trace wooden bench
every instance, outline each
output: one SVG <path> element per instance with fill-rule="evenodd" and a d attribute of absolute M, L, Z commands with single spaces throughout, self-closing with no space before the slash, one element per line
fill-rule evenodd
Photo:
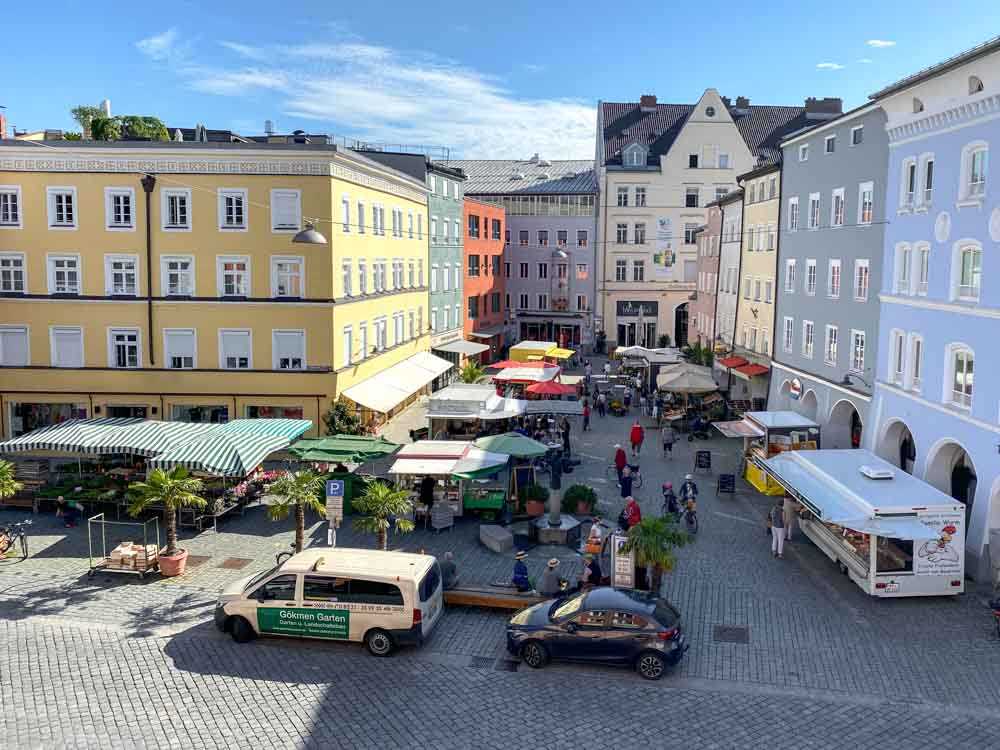
<path fill-rule="evenodd" d="M 443 595 L 445 604 L 459 606 L 474 606 L 494 609 L 511 610 L 519 610 L 547 600 L 549 598 L 533 593 L 518 593 L 515 589 L 493 586 L 476 586 L 468 585 L 445 590 Z"/>

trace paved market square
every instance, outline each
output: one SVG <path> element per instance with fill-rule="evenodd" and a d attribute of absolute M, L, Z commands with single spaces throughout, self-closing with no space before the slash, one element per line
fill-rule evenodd
<path fill-rule="evenodd" d="M 740 445 L 722 438 L 677 443 L 672 460 L 664 460 L 651 433 L 640 459 L 645 482 L 638 495 L 644 514 L 659 513 L 661 482 L 679 483 L 692 467 L 694 449 L 712 451 L 713 472 L 699 476 L 701 529 L 693 543 L 677 552 L 677 568 L 665 578 L 665 594 L 679 609 L 692 647 L 681 664 L 658 683 L 648 683 L 626 669 L 553 665 L 537 672 L 512 660 L 504 651 L 505 614 L 462 608 L 449 609 L 429 643 L 387 659 L 370 658 L 358 644 L 264 639 L 242 646 L 216 631 L 211 621 L 216 592 L 229 581 L 268 565 L 292 540 L 291 522 L 270 522 L 259 505 L 198 535 L 184 534 L 181 544 L 197 557 L 181 579 L 87 576 L 86 528 L 64 529 L 50 513 L 35 517 L 28 561 L 0 560 L 0 677 L 4 745 L 13 748 L 210 748 L 252 745 L 279 748 L 564 748 L 568 747 L 829 748 L 939 745 L 950 749 L 1000 747 L 1000 645 L 987 607 L 988 590 L 970 583 L 966 594 L 952 598 L 881 600 L 869 598 L 800 534 L 786 547 L 784 560 L 772 559 L 763 521 L 770 502 L 739 480 L 735 496 L 715 497 L 716 473 L 735 470 Z M 476 521 L 464 518 L 452 532 L 418 531 L 391 539 L 392 548 L 441 554 L 453 550 L 463 580 L 486 582 L 509 576 L 512 560 L 479 546 Z M 618 490 L 606 477 L 615 442 L 624 443 L 632 419 L 595 416 L 591 432 L 572 432 L 574 453 L 584 462 L 566 479 L 594 486 L 610 519 L 622 508 Z M 554 553 L 569 567 L 580 561 L 568 548 L 535 548 L 528 563 L 534 575 Z M 337 539 L 341 546 L 374 546 L 374 539 L 345 528 Z M 309 540 L 325 545 L 325 526 L 310 518 Z M 0 524 L 22 519 L 24 511 L 0 511 Z"/>

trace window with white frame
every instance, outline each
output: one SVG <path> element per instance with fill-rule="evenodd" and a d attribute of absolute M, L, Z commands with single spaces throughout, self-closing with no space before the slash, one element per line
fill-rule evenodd
<path fill-rule="evenodd" d="M 220 231 L 246 231 L 248 227 L 247 215 L 248 205 L 248 190 L 239 188 L 219 188 L 218 193 L 218 217 Z M 349 211 L 346 216 L 349 220 Z"/>
<path fill-rule="evenodd" d="M 633 282 L 640 282 L 644 281 L 644 260 L 633 260 L 632 264 L 633 270 Z"/>
<path fill-rule="evenodd" d="M 64 255 L 51 254 L 47 256 L 48 290 L 50 294 L 81 294 L 80 256 L 78 254 Z"/>
<path fill-rule="evenodd" d="M 405 332 L 404 317 L 402 312 L 397 312 L 393 314 L 394 332 L 394 345 L 399 345 L 405 341 Z"/>
<path fill-rule="evenodd" d="M 967 409 L 971 408 L 973 395 L 974 365 L 974 354 L 970 348 L 960 345 L 954 345 L 949 348 L 950 357 L 949 368 L 951 390 L 948 399 L 951 404 Z"/>
<path fill-rule="evenodd" d="M 0 326 L 0 366 L 22 367 L 30 364 L 28 328 L 24 326 Z"/>
<path fill-rule="evenodd" d="M 456 245 L 461 244 L 462 240 L 461 226 L 461 222 L 457 219 L 453 221 L 453 225 L 452 242 Z"/>
<path fill-rule="evenodd" d="M 627 261 L 624 259 L 616 259 L 615 264 L 615 280 L 618 282 L 623 282 L 627 281 Z"/>
<path fill-rule="evenodd" d="M 699 226 L 697 223 L 685 223 L 684 228 L 685 231 L 684 236 L 684 244 L 690 245 L 695 243 L 695 234 Z"/>
<path fill-rule="evenodd" d="M 854 298 L 858 301 L 867 301 L 869 290 L 870 276 L 869 261 L 866 259 L 856 259 L 854 271 Z"/>
<path fill-rule="evenodd" d="M 785 264 L 784 291 L 787 293 L 794 293 L 796 275 L 796 259 L 786 259 Z"/>
<path fill-rule="evenodd" d="M 786 353 L 790 353 L 793 351 L 794 319 L 787 316 L 783 318 L 783 349 Z"/>
<path fill-rule="evenodd" d="M 430 235 L 433 242 L 438 242 L 438 224 L 436 216 L 430 216 Z"/>
<path fill-rule="evenodd" d="M 0 253 L 0 294 L 25 294 L 26 288 L 25 253 Z"/>
<path fill-rule="evenodd" d="M 634 244 L 640 245 L 645 244 L 646 238 L 646 226 L 644 222 L 638 222 L 634 224 Z"/>
<path fill-rule="evenodd" d="M 53 229 L 75 229 L 77 225 L 76 208 L 76 187 L 47 187 L 48 221 L 49 227 Z"/>
<path fill-rule="evenodd" d="M 414 239 L 414 216 L 412 211 L 408 211 L 407 216 L 407 235 L 409 239 Z"/>
<path fill-rule="evenodd" d="M 414 339 L 416 337 L 415 314 L 415 310 L 409 310 L 408 315 L 408 336 L 410 340 Z M 445 327 L 447 330 L 449 326 L 448 321 L 447 308 L 444 308 L 445 312 Z"/>
<path fill-rule="evenodd" d="M 629 188 L 626 186 L 618 186 L 616 191 L 617 199 L 617 207 L 627 207 L 628 205 Z"/>
<path fill-rule="evenodd" d="M 955 289 L 954 298 L 963 301 L 979 301 L 981 285 L 981 271 L 982 253 L 979 245 L 967 244 L 957 246 L 956 257 L 957 268 L 955 273 L 957 284 Z"/>
<path fill-rule="evenodd" d="M 747 345 L 750 351 L 756 351 L 757 347 L 758 329 L 757 327 L 751 327 L 749 330 L 749 339 Z"/>
<path fill-rule="evenodd" d="M 841 263 L 840 259 L 829 259 L 828 273 L 827 296 L 831 298 L 839 298 L 840 294 L 841 280 Z"/>
<path fill-rule="evenodd" d="M 836 134 L 825 136 L 824 143 L 824 152 L 827 154 L 831 154 L 835 153 L 836 149 Z"/>
<path fill-rule="evenodd" d="M 579 311 L 585 311 L 589 309 L 588 300 L 587 295 L 577 295 L 576 300 L 576 309 Z"/>
<path fill-rule="evenodd" d="M 367 264 L 365 259 L 358 259 L 358 292 L 361 296 L 367 294 L 368 287 L 367 284 Z"/>
<path fill-rule="evenodd" d="M 766 355 L 770 355 L 770 334 L 768 328 L 762 328 L 761 331 L 760 347 L 759 351 Z"/>
<path fill-rule="evenodd" d="M 929 263 L 930 247 L 925 243 L 918 245 L 916 251 L 916 293 L 922 296 L 926 296 L 928 290 L 929 274 Z"/>
<path fill-rule="evenodd" d="M 52 366 L 64 368 L 76 368 L 84 366 L 83 332 L 81 327 L 52 326 L 50 330 L 50 354 Z"/>
<path fill-rule="evenodd" d="M 219 362 L 220 369 L 252 369 L 252 337 L 250 329 L 219 329 Z"/>
<path fill-rule="evenodd" d="M 962 182 L 959 195 L 961 200 L 970 201 L 980 200 L 985 195 L 986 189 L 988 162 L 988 146 L 984 140 L 965 145 L 962 152 Z"/>
<path fill-rule="evenodd" d="M 874 187 L 872 182 L 866 182 L 859 185 L 858 218 L 858 224 L 866 225 L 873 223 Z"/>
<path fill-rule="evenodd" d="M 134 189 L 130 187 L 106 187 L 105 192 L 106 229 L 113 231 L 134 230 L 135 226 L 134 216 L 135 196 Z"/>
<path fill-rule="evenodd" d="M 270 194 L 270 202 L 271 226 L 273 232 L 289 233 L 298 232 L 301 227 L 301 191 L 296 189 L 271 189 Z"/>
<path fill-rule="evenodd" d="M 854 329 L 851 333 L 852 340 L 851 359 L 850 370 L 857 373 L 863 373 L 865 369 L 866 335 L 864 331 Z"/>
<path fill-rule="evenodd" d="M 802 325 L 802 355 L 808 358 L 812 358 L 814 349 L 814 322 L 806 320 Z"/>
<path fill-rule="evenodd" d="M 851 145 L 854 146 L 859 145 L 863 143 L 864 129 L 864 125 L 851 127 Z"/>
<path fill-rule="evenodd" d="M 161 207 L 162 229 L 166 231 L 191 231 L 191 189 L 163 188 L 161 192 Z"/>
<path fill-rule="evenodd" d="M 12 228 L 21 227 L 22 223 L 21 216 L 21 191 L 20 186 L 4 185 L 0 185 L 0 227 L 7 228 Z"/>
<path fill-rule="evenodd" d="M 182 256 L 161 256 L 161 288 L 163 296 L 193 296 L 195 292 L 194 270 L 195 266 L 194 256 L 188 255 Z"/>
<path fill-rule="evenodd" d="M 776 249 L 777 235 L 777 229 L 776 225 L 772 223 L 767 226 L 767 250 L 772 251 Z"/>
<path fill-rule="evenodd" d="M 442 274 L 441 278 L 442 284 L 442 291 L 450 291 L 451 272 L 452 270 L 449 264 L 444 264 L 442 268 Z"/>
<path fill-rule="evenodd" d="M 447 305 L 442 308 L 442 330 L 448 331 L 450 327 L 450 309 Z"/>
<path fill-rule="evenodd" d="M 342 206 L 342 215 L 341 224 L 343 233 L 350 233 L 351 217 L 351 211 L 350 198 L 347 194 L 343 194 L 341 202 Z"/>
<path fill-rule="evenodd" d="M 524 310 L 529 309 L 528 294 L 524 293 L 520 293 L 518 297 L 518 308 Z"/>
<path fill-rule="evenodd" d="M 800 162 L 804 162 L 808 160 L 809 152 L 809 144 L 803 144 L 799 146 L 798 155 L 798 159 Z"/>
<path fill-rule="evenodd" d="M 375 347 L 377 351 L 383 351 L 388 347 L 387 340 L 387 319 L 384 315 L 374 320 Z"/>
<path fill-rule="evenodd" d="M 353 363 L 353 328 L 350 324 L 343 327 L 342 337 L 341 367 L 350 367 Z"/>
<path fill-rule="evenodd" d="M 138 296 L 138 255 L 115 255 L 109 254 L 104 256 L 105 274 L 105 291 L 106 295 L 123 296 Z"/>
<path fill-rule="evenodd" d="M 771 304 L 773 300 L 773 281 L 770 279 L 766 279 L 764 283 L 764 302 L 770 304 Z"/>
<path fill-rule="evenodd" d="M 453 288 L 457 290 L 461 288 L 461 267 L 460 263 L 456 263 L 453 268 Z"/>
<path fill-rule="evenodd" d="M 759 277 L 754 280 L 754 301 L 761 301 L 762 297 L 762 281 Z"/>
<path fill-rule="evenodd" d="M 438 282 L 439 268 L 437 264 L 432 264 L 430 270 L 430 289 L 431 293 L 436 293 L 438 290 Z"/>
<path fill-rule="evenodd" d="M 922 205 L 926 208 L 932 203 L 934 174 L 934 158 L 932 154 L 928 154 L 921 157 L 921 174 L 922 178 L 921 199 Z"/>
<path fill-rule="evenodd" d="M 250 273 L 249 266 L 250 262 L 248 256 L 217 256 L 217 292 L 219 296 L 228 297 L 247 297 L 250 293 Z"/>
<path fill-rule="evenodd" d="M 109 345 L 108 367 L 115 368 L 133 369 L 140 367 L 141 362 L 140 349 L 140 332 L 138 328 L 111 328 L 108 333 Z"/>
<path fill-rule="evenodd" d="M 300 329 L 283 330 L 275 329 L 272 333 L 272 368 L 276 370 L 306 370 L 305 345 L 305 331 Z"/>
<path fill-rule="evenodd" d="M 195 329 L 168 328 L 163 330 L 164 342 L 164 356 L 165 366 L 169 369 L 193 369 L 196 365 L 196 333 Z"/>
<path fill-rule="evenodd" d="M 902 164 L 900 195 L 900 209 L 912 209 L 915 205 L 917 185 L 917 162 L 915 157 L 905 158 Z"/>
<path fill-rule="evenodd" d="M 751 296 L 751 292 L 752 280 L 749 275 L 744 277 L 743 286 L 743 296 L 744 300 L 750 300 Z"/>
<path fill-rule="evenodd" d="M 909 354 L 910 366 L 910 376 L 909 389 L 920 392 L 922 383 L 922 363 L 923 341 L 922 337 L 913 333 L 910 338 Z"/>
<path fill-rule="evenodd" d="M 895 270 L 895 281 L 894 290 L 896 294 L 909 294 L 910 290 L 912 261 L 912 249 L 908 244 L 902 243 L 896 247 Z"/>
<path fill-rule="evenodd" d="M 357 208 L 356 212 L 357 218 L 356 226 L 358 234 L 364 234 L 366 230 L 366 214 L 365 205 L 360 199 L 357 203 Z M 420 218 L 418 215 L 418 221 Z"/>
<path fill-rule="evenodd" d="M 811 193 L 809 197 L 808 229 L 818 229 L 820 220 L 820 193 Z"/>
<path fill-rule="evenodd" d="M 831 220 L 831 227 L 840 227 L 844 225 L 845 215 L 845 188 L 838 188 L 832 191 Z"/>
<path fill-rule="evenodd" d="M 756 238 L 757 234 L 754 228 L 751 227 L 748 233 L 747 242 L 747 252 L 753 252 L 756 248 Z"/>
<path fill-rule="evenodd" d="M 300 256 L 271 256 L 271 275 L 272 297 L 299 298 L 304 297 L 304 258 Z"/>
<path fill-rule="evenodd" d="M 685 191 L 685 207 L 692 208 L 700 206 L 700 187 L 687 187 Z"/>
<path fill-rule="evenodd" d="M 436 308 L 431 308 L 430 321 L 431 328 L 432 332 L 436 332 L 439 330 L 438 323 L 438 308 L 434 307 Z"/>
<path fill-rule="evenodd" d="M 538 310 L 548 310 L 548 294 L 538 294 Z"/>
<path fill-rule="evenodd" d="M 445 219 L 441 221 L 441 244 L 447 244 L 449 237 L 449 222 Z"/>
<path fill-rule="evenodd" d="M 789 231 L 797 231 L 799 224 L 799 199 L 798 196 L 789 198 L 788 215 L 788 222 L 787 226 Z"/>
<path fill-rule="evenodd" d="M 805 293 L 808 295 L 814 295 L 816 290 L 817 280 L 817 265 L 815 259 L 807 259 L 806 262 L 805 287 Z"/>
<path fill-rule="evenodd" d="M 890 349 L 890 378 L 892 383 L 897 385 L 902 386 L 904 381 L 905 363 L 905 336 L 903 332 L 898 330 L 893 330 L 890 335 L 891 348 Z"/>
<path fill-rule="evenodd" d="M 362 361 L 368 357 L 368 330 L 367 321 L 363 321 L 359 323 L 359 334 L 358 338 L 359 344 L 357 360 Z"/>

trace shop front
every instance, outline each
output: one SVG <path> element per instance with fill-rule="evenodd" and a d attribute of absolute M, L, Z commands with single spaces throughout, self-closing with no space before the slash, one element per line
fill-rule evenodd
<path fill-rule="evenodd" d="M 659 303 L 655 301 L 631 301 L 619 300 L 616 304 L 617 330 L 616 340 L 618 345 L 627 347 L 638 346 L 653 348 L 657 346 L 657 319 L 659 312 Z"/>
<path fill-rule="evenodd" d="M 964 591 L 964 570 L 965 506 L 929 484 L 901 470 L 867 450 L 830 450 L 786 452 L 756 463 L 801 507 L 797 519 L 803 533 L 868 595 L 882 597 L 958 595 Z"/>
<path fill-rule="evenodd" d="M 8 426 L 7 435 L 11 437 L 18 437 L 39 428 L 63 422 L 72 419 L 84 419 L 90 416 L 89 409 L 89 402 L 81 403 L 69 401 L 61 403 L 40 403 L 28 401 L 7 401 Z"/>
<path fill-rule="evenodd" d="M 766 495 L 783 495 L 785 490 L 764 468 L 762 462 L 784 452 L 801 450 L 814 451 L 820 448 L 821 429 L 817 423 L 794 412 L 786 411 L 751 411 L 745 413 L 742 420 L 714 423 L 715 428 L 727 438 L 744 438 L 744 478 L 760 492 Z"/>
<path fill-rule="evenodd" d="M 568 315 L 555 312 L 546 314 L 519 313 L 519 341 L 552 341 L 562 348 L 579 348 L 585 339 L 584 325 L 581 315 L 572 314 Z"/>
<path fill-rule="evenodd" d="M 479 343 L 489 347 L 481 352 L 480 357 L 480 362 L 485 365 L 498 360 L 502 358 L 504 348 L 506 344 L 504 334 L 505 329 L 503 325 L 501 325 L 472 331 L 468 334 Z"/>

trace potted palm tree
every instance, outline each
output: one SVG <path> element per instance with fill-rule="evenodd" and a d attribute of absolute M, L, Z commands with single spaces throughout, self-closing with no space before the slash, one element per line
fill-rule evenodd
<path fill-rule="evenodd" d="M 324 479 L 310 470 L 295 472 L 283 472 L 269 485 L 268 493 L 273 500 L 266 511 L 270 520 L 275 521 L 287 519 L 294 508 L 295 524 L 295 553 L 301 552 L 304 546 L 305 518 L 307 508 L 321 515 L 325 513 L 325 504 L 320 498 L 324 485 Z"/>
<path fill-rule="evenodd" d="M 18 482 L 15 477 L 15 470 L 14 466 L 11 462 L 0 460 L 0 500 L 14 496 L 23 487 L 22 483 Z"/>
<path fill-rule="evenodd" d="M 461 382 L 466 383 L 475 384 L 485 375 L 485 370 L 476 359 L 468 359 L 460 372 L 460 378 Z"/>
<path fill-rule="evenodd" d="M 663 573 L 672 570 L 675 560 L 673 549 L 687 543 L 689 536 L 678 528 L 672 519 L 665 517 L 647 517 L 630 529 L 624 551 L 635 553 L 636 564 L 640 566 L 650 566 L 652 570 L 651 590 L 659 596 Z"/>
<path fill-rule="evenodd" d="M 361 515 L 354 522 L 354 527 L 359 531 L 376 534 L 378 548 L 383 551 L 388 549 L 388 533 L 390 528 L 395 528 L 397 533 L 408 533 L 414 529 L 414 522 L 409 516 L 413 509 L 408 490 L 398 489 L 378 480 L 368 483 L 360 497 L 356 497 L 353 502 L 353 510 Z"/>
<path fill-rule="evenodd" d="M 162 506 L 166 541 L 166 546 L 157 557 L 162 575 L 170 577 L 184 574 L 188 552 L 177 547 L 177 512 L 184 507 L 204 508 L 207 502 L 199 494 L 203 488 L 202 480 L 191 476 L 185 468 L 178 466 L 168 471 L 158 468 L 149 473 L 145 482 L 134 482 L 129 485 L 128 494 L 131 501 L 128 511 L 130 515 L 136 516 L 152 505 Z"/>

